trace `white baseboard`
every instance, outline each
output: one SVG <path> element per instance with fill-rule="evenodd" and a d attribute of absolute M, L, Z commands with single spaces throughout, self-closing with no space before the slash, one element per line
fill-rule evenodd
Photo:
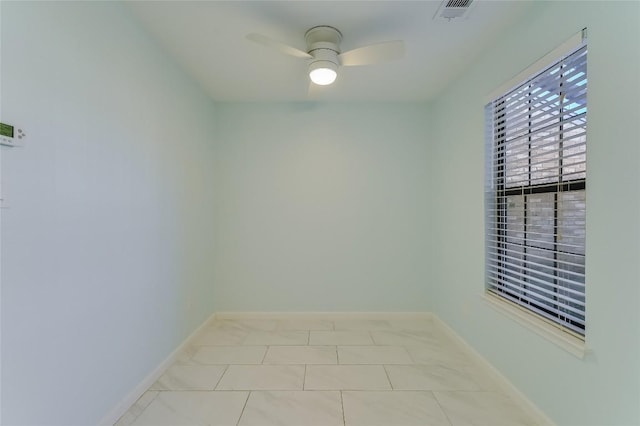
<path fill-rule="evenodd" d="M 100 426 L 111 426 L 119 420 L 126 412 L 163 373 L 170 365 L 174 363 L 184 350 L 189 346 L 192 341 L 196 339 L 208 324 L 215 320 L 215 312 L 207 319 L 193 332 L 163 361 L 145 378 L 129 392 L 127 396 L 106 415 L 99 423 Z"/>
<path fill-rule="evenodd" d="M 219 320 L 250 320 L 254 319 L 259 320 L 325 320 L 329 321 L 342 320 L 432 320 L 433 314 L 426 312 L 219 312 L 214 315 Z"/>
<path fill-rule="evenodd" d="M 436 315 L 433 315 L 434 322 L 450 337 L 463 347 L 480 365 L 490 372 L 496 380 L 496 383 L 502 392 L 509 396 L 518 406 L 536 420 L 536 424 L 553 426 L 555 423 L 547 417 L 545 413 L 541 410 L 532 402 L 499 371 L 460 336 L 448 325 Z"/>

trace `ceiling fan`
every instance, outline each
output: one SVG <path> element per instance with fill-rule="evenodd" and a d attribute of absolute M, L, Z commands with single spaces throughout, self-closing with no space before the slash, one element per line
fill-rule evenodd
<path fill-rule="evenodd" d="M 308 50 L 304 51 L 260 34 L 253 33 L 245 36 L 250 40 L 277 50 L 287 55 L 308 60 L 310 81 L 318 85 L 328 85 L 334 82 L 337 76 L 339 66 L 358 66 L 375 64 L 398 59 L 404 55 L 404 41 L 391 41 L 359 47 L 342 53 L 339 46 L 343 35 L 337 28 L 324 25 L 311 28 L 304 35 Z"/>

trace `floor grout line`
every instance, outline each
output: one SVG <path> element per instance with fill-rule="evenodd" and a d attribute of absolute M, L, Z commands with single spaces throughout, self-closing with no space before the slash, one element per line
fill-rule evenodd
<path fill-rule="evenodd" d="M 406 346 L 400 346 L 404 351 L 407 355 L 409 359 L 410 361 L 411 359 L 411 365 L 413 365 L 417 364 L 414 358 L 411 354 Z"/>
<path fill-rule="evenodd" d="M 126 425 L 133 425 L 138 418 L 160 394 L 160 391 L 152 390 L 146 390 L 136 401 L 132 406 L 128 408 L 126 412 L 120 416 L 114 424 L 114 426 L 118 424 L 123 418 L 127 413 L 131 414 L 133 418 Z M 133 408 L 147 392 L 155 392 L 155 394 L 147 404 L 141 409 L 137 415 L 135 415 L 131 412 L 131 408 Z"/>
<path fill-rule="evenodd" d="M 372 330 L 368 330 L 368 334 L 371 340 L 373 345 L 376 346 L 377 346 L 377 344 L 375 340 L 371 331 Z"/>
<path fill-rule="evenodd" d="M 307 365 L 305 363 L 304 368 L 303 381 L 302 388 L 303 392 L 305 390 L 306 378 L 307 369 Z"/>
<path fill-rule="evenodd" d="M 277 322 L 276 333 L 289 332 L 297 332 L 301 338 L 302 331 L 307 334 L 306 344 L 287 344 L 283 345 L 275 344 L 259 344 L 247 345 L 243 344 L 254 330 L 251 331 L 246 331 L 247 335 L 242 338 L 241 343 L 236 344 L 216 345 L 193 345 L 193 353 L 187 355 L 185 363 L 192 362 L 184 365 L 209 366 L 213 366 L 224 367 L 221 374 L 212 389 L 184 389 L 180 390 L 172 389 L 147 389 L 146 392 L 156 392 L 147 405 L 139 412 L 137 416 L 133 416 L 133 422 L 142 414 L 161 393 L 166 392 L 196 391 L 203 392 L 219 393 L 224 392 L 246 392 L 246 397 L 236 424 L 239 425 L 248 405 L 248 401 L 253 393 L 260 391 L 257 389 L 236 389 L 222 390 L 218 389 L 225 377 L 229 372 L 231 366 L 261 366 L 284 367 L 303 366 L 303 375 L 302 388 L 286 390 L 294 392 L 297 391 L 309 393 L 316 392 L 338 391 L 340 395 L 340 400 L 342 412 L 343 426 L 346 426 L 346 417 L 344 399 L 344 391 L 364 392 L 363 393 L 391 392 L 398 397 L 405 392 L 409 393 L 414 392 L 428 392 L 434 400 L 436 404 L 432 410 L 436 411 L 436 405 L 450 426 L 453 423 L 441 402 L 433 389 L 395 389 L 390 377 L 390 373 L 387 367 L 402 366 L 422 366 L 424 363 L 417 363 L 416 359 L 425 355 L 419 351 L 414 354 L 409 350 L 413 348 L 411 344 L 414 333 L 406 330 L 380 330 L 374 329 L 346 330 L 336 330 L 336 322 L 330 322 L 331 330 L 314 330 L 322 332 L 326 331 L 330 333 L 336 333 L 340 332 L 353 333 L 353 339 L 344 339 L 343 345 L 335 344 L 325 344 L 311 345 L 310 334 L 313 330 L 309 329 L 303 330 L 281 330 L 281 322 Z M 320 347 L 333 348 L 336 355 L 335 359 L 336 363 L 327 363 L 313 364 L 315 366 L 379 366 L 383 368 L 389 389 L 369 389 L 365 388 L 357 389 L 349 389 L 346 385 L 352 382 L 348 377 L 339 379 L 341 384 L 334 389 L 306 389 L 306 379 L 308 372 L 309 361 L 315 360 L 304 355 L 300 360 L 307 361 L 303 363 L 291 363 L 287 359 L 292 353 L 290 360 L 295 359 L 295 352 L 288 352 L 286 347 L 297 348 L 310 348 L 315 346 Z M 257 348 L 264 348 L 263 355 L 259 364 L 252 363 L 246 364 L 224 363 L 226 364 L 194 364 L 193 360 L 196 352 L 205 347 L 223 348 L 255 348 L 257 353 Z M 403 355 L 401 357 L 400 350 L 394 350 L 389 352 L 391 358 L 386 358 L 388 355 L 382 355 L 382 360 L 396 361 L 400 359 L 404 360 L 406 355 L 410 363 L 393 364 L 393 362 L 385 364 L 385 363 L 368 364 L 364 363 L 346 364 L 342 364 L 339 349 L 342 346 L 352 346 L 356 348 L 369 346 L 371 350 L 363 349 L 362 355 L 364 358 L 354 360 L 366 360 L 381 361 L 375 358 L 381 353 L 387 353 L 387 351 L 382 351 L 376 348 L 390 347 L 397 347 L 402 348 Z M 404 337 L 409 340 L 400 341 L 394 345 L 378 344 L 374 338 L 373 331 L 394 332 L 398 332 L 400 337 Z M 272 348 L 282 348 L 283 364 L 265 364 L 267 356 Z M 511 399 L 510 395 L 501 392 L 494 389 L 485 389 L 485 383 L 480 384 L 473 380 L 481 388 L 477 390 L 468 390 L 464 389 L 465 392 L 486 393 L 493 393 L 501 395 Z M 475 377 L 472 372 L 453 365 L 450 367 L 459 372 L 469 379 Z M 365 332 L 371 342 L 365 345 L 352 343 L 361 340 Z M 394 376 L 397 380 L 397 385 L 403 388 L 402 382 L 404 379 L 400 376 Z M 431 348 L 431 344 L 426 345 L 426 342 L 422 342 L 415 347 Z M 435 336 L 434 344 L 441 343 L 441 337 Z M 234 411 L 234 416 L 241 400 L 242 399 L 238 398 Z M 272 392 L 285 391 L 285 389 L 264 390 L 268 392 Z M 448 392 L 455 392 L 455 389 L 439 391 L 444 394 Z M 359 418 L 359 414 L 350 411 L 350 416 L 355 416 Z M 261 333 L 272 333 L 272 331 L 255 330 Z M 358 378 L 361 373 L 353 373 L 356 381 Z M 320 360 L 326 362 L 324 353 Z M 399 405 L 393 405 L 393 409 L 398 409 Z M 341 337 L 342 338 L 351 336 L 347 334 Z M 450 349 L 446 349 L 445 357 Z M 251 409 L 251 413 L 247 416 L 255 414 Z M 357 422 L 357 418 L 349 418 Z M 278 362 L 278 356 L 276 355 L 275 361 Z M 348 359 L 349 352 L 347 350 L 346 354 Z M 384 341 L 384 335 L 382 335 L 382 341 Z M 343 351 L 343 359 L 346 355 Z M 180 361 L 175 363 L 182 365 Z M 270 383 L 268 387 L 274 387 Z M 269 371 L 268 375 L 274 374 Z M 212 354 L 214 359 L 217 356 Z M 233 349 L 230 354 L 234 354 Z M 296 326 L 295 322 L 292 326 Z M 264 371 L 261 369 L 256 371 Z M 407 394 L 406 398 L 410 398 Z M 305 423 L 300 423 L 301 426 Z"/>
<path fill-rule="evenodd" d="M 267 345 L 266 348 L 266 349 L 262 358 L 262 360 L 260 364 L 260 365 L 264 365 L 264 362 L 271 346 Z"/>
<path fill-rule="evenodd" d="M 449 416 L 442 405 L 441 404 L 437 397 L 437 396 L 434 391 L 430 391 L 439 408 L 440 408 L 445 417 L 451 426 L 453 423 L 449 417 Z"/>
<path fill-rule="evenodd" d="M 231 365 L 226 365 L 224 370 L 222 374 L 220 376 L 218 380 L 212 390 L 215 391 L 222 380 L 222 379 L 227 372 L 230 366 Z"/>
<path fill-rule="evenodd" d="M 238 416 L 238 421 L 236 422 L 236 426 L 238 426 L 246 408 L 248 401 L 248 400 L 251 395 L 252 391 L 249 391 L 247 395 L 247 397 L 245 401 L 239 417 Z"/>
<path fill-rule="evenodd" d="M 391 382 L 389 374 L 386 368 L 386 365 L 382 365 L 383 369 L 384 370 L 388 381 L 391 389 L 392 391 L 394 390 L 392 382 Z"/>

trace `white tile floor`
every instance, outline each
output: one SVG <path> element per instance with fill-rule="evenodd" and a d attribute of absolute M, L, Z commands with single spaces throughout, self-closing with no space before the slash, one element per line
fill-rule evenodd
<path fill-rule="evenodd" d="M 428 320 L 355 320 L 329 321 L 225 320 L 211 323 L 198 338 L 115 425 L 215 425 L 266 426 L 272 425 L 311 426 L 331 426 L 488 425 L 531 425 L 537 423 L 507 396 L 499 391 L 493 378 L 444 333 Z"/>

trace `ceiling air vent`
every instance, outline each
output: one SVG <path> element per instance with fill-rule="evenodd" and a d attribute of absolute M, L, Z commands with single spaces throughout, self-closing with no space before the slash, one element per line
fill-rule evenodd
<path fill-rule="evenodd" d="M 465 18 L 467 16 L 473 2 L 473 0 L 444 0 L 440 6 L 433 19 L 440 20 L 447 20 L 449 21 L 453 19 Z"/>

